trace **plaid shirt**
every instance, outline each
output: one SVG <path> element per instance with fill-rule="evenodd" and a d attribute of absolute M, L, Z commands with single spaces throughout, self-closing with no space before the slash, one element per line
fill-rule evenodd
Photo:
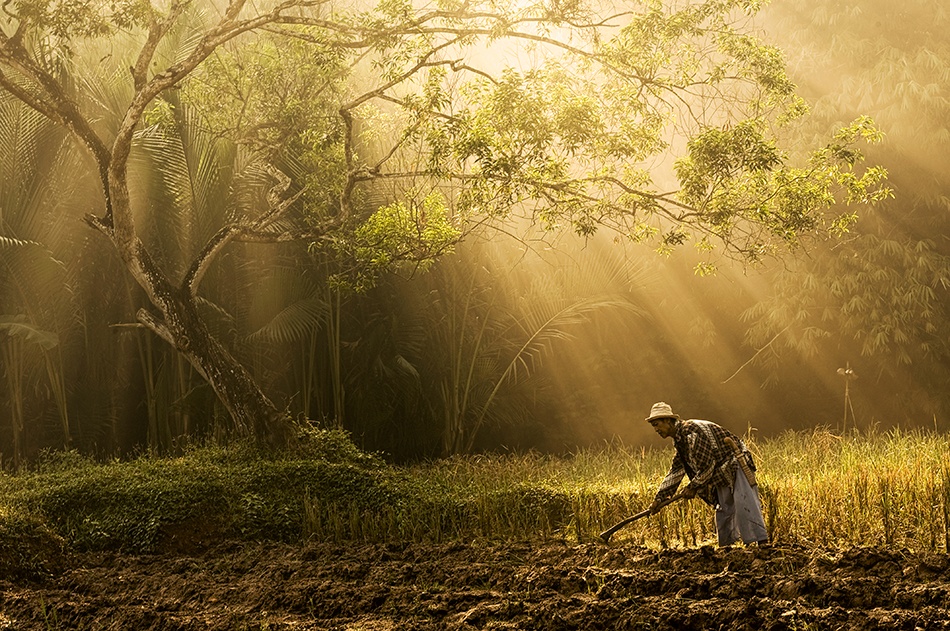
<path fill-rule="evenodd" d="M 684 476 L 688 475 L 690 480 L 687 487 L 695 490 L 697 495 L 709 504 L 714 506 L 718 504 L 717 487 L 734 485 L 737 464 L 732 451 L 724 442 L 727 437 L 731 437 L 743 452 L 753 471 L 755 467 L 751 457 L 744 444 L 736 435 L 716 424 L 705 420 L 676 420 L 673 439 L 676 452 L 670 470 L 660 485 L 656 496 L 656 500 L 663 500 L 674 495 Z"/>

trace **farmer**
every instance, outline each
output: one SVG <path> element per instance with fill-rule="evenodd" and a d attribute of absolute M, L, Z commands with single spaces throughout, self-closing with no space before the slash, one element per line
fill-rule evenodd
<path fill-rule="evenodd" d="M 737 436 L 713 422 L 702 420 L 683 420 L 663 401 L 653 405 L 647 420 L 662 438 L 672 438 L 676 451 L 669 472 L 661 483 L 650 511 L 659 510 L 662 501 L 674 495 L 685 474 L 689 477 L 689 482 L 682 494 L 686 498 L 698 496 L 710 505 L 716 507 L 716 523 L 719 546 L 729 546 L 741 539 L 746 544 L 767 545 L 769 540 L 754 479 L 750 480 L 739 465 L 737 458 L 744 458 L 751 472 L 755 470 L 751 455 Z M 738 456 L 726 441 L 730 437 L 742 452 Z"/>

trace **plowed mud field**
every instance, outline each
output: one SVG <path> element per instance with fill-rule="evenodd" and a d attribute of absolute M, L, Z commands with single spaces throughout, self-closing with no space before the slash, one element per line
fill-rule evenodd
<path fill-rule="evenodd" d="M 524 630 L 693 629 L 725 630 L 806 629 L 950 629 L 950 556 L 878 549 L 816 550 L 792 547 L 668 550 L 656 551 L 628 544 L 527 543 L 330 545 L 225 544 L 203 552 L 128 556 L 115 553 L 68 557 L 48 577 L 10 580 L 0 576 L 0 629 L 21 631 L 58 629 L 95 630 L 350 630 L 354 631 L 516 629 Z"/>

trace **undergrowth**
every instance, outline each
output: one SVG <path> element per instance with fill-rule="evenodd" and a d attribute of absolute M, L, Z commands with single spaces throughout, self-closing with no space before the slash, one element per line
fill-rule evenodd
<path fill-rule="evenodd" d="M 31 471 L 0 475 L 0 573 L 38 576 L 54 571 L 64 555 L 74 551 L 117 551 L 137 553 L 203 548 L 225 540 L 436 541 L 551 538 L 573 541 L 593 541 L 601 530 L 648 506 L 672 456 L 672 449 L 647 450 L 618 447 L 582 451 L 565 458 L 536 454 L 460 457 L 409 467 L 396 467 L 357 449 L 344 432 L 317 431 L 294 452 L 270 456 L 250 446 L 194 448 L 178 458 L 142 457 L 130 461 L 98 463 L 72 452 L 47 454 Z M 946 552 L 950 543 L 950 441 L 947 436 L 925 432 L 896 432 L 840 436 L 823 430 L 788 434 L 751 444 L 758 461 L 760 491 L 769 531 L 775 541 L 818 546 L 884 546 Z M 714 541 L 713 510 L 698 500 L 675 504 L 620 531 L 613 539 L 652 546 L 693 546 Z"/>

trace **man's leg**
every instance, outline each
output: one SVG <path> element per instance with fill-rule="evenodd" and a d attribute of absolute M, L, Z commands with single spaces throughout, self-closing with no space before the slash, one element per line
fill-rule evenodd
<path fill-rule="evenodd" d="M 732 489 L 727 486 L 717 488 L 717 494 L 719 502 L 715 514 L 719 546 L 730 546 L 740 539 L 740 532 L 737 526 L 736 519 L 736 507 Z"/>
<path fill-rule="evenodd" d="M 769 539 L 762 512 L 757 490 L 751 487 L 745 476 L 740 469 L 737 473 L 733 494 L 735 518 L 736 524 L 742 539 L 746 544 L 755 542 L 767 543 Z"/>

